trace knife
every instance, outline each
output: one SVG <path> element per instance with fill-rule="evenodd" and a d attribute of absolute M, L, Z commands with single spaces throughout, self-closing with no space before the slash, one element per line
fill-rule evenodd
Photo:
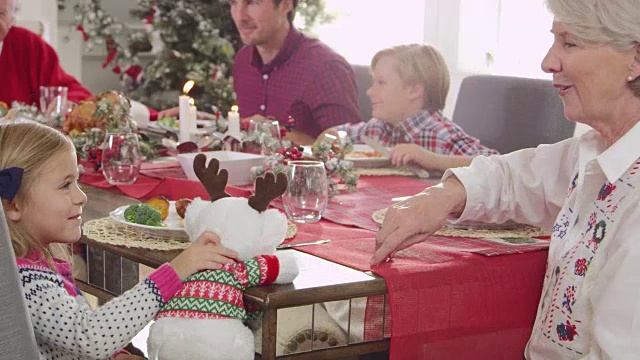
<path fill-rule="evenodd" d="M 367 145 L 371 147 L 371 148 L 385 157 L 390 158 L 391 151 L 386 147 L 377 139 L 372 138 L 367 136 L 361 136 L 361 140 Z M 418 166 L 414 164 L 408 164 L 407 168 L 416 175 L 421 178 L 429 178 L 430 175 L 429 172 Z"/>
<path fill-rule="evenodd" d="M 361 136 L 361 140 L 367 145 L 371 147 L 371 148 L 385 157 L 389 158 L 391 153 L 389 149 L 382 144 L 378 139 L 375 139 L 371 137 L 365 136 Z"/>
<path fill-rule="evenodd" d="M 296 243 L 285 244 L 282 244 L 276 247 L 278 250 L 304 246 L 312 245 L 321 244 L 327 243 L 331 241 L 330 239 L 324 239 L 320 240 L 308 242 Z"/>

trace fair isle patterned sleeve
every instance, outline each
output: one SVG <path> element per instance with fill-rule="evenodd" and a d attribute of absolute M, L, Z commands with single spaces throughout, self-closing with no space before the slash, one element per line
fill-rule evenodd
<path fill-rule="evenodd" d="M 248 282 L 245 288 L 250 287 L 272 284 L 278 276 L 280 269 L 280 264 L 278 258 L 274 255 L 260 255 L 245 261 L 244 262 L 247 270 Z"/>
<path fill-rule="evenodd" d="M 47 269 L 19 268 L 28 309 L 30 313 L 36 337 L 41 353 L 45 359 L 82 359 L 86 358 L 107 359 L 124 347 L 141 330 L 150 322 L 165 302 L 173 296 L 181 286 L 180 280 L 169 264 L 164 264 L 138 285 L 95 310 L 91 309 L 85 299 L 79 295 L 74 296 L 65 288 L 63 277 Z"/>

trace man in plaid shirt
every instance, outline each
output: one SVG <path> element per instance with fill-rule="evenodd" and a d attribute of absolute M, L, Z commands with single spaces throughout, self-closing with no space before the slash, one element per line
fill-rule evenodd
<path fill-rule="evenodd" d="M 333 131 L 345 131 L 354 143 L 362 143 L 361 137 L 366 136 L 379 139 L 384 146 L 392 147 L 391 160 L 394 165 L 401 166 L 416 163 L 426 169 L 443 171 L 448 168 L 468 165 L 474 156 L 498 154 L 495 150 L 487 148 L 480 144 L 479 140 L 465 133 L 459 126 L 448 119 L 442 113 L 449 88 L 449 73 L 444 59 L 438 50 L 428 45 L 404 45 L 383 50 L 377 53 L 372 60 L 373 84 L 367 93 L 372 103 L 373 119 L 355 124 L 343 124 L 331 129 Z"/>
<path fill-rule="evenodd" d="M 362 121 L 358 106 L 355 76 L 351 67 L 344 58 L 318 40 L 310 38 L 299 32 L 291 25 L 298 0 L 229 0 L 233 20 L 245 45 L 237 54 L 233 66 L 234 87 L 237 97 L 240 113 L 243 118 L 260 119 L 272 116 L 283 125 L 287 123 L 289 116 L 295 119 L 294 130 L 288 134 L 288 139 L 299 144 L 309 144 L 324 130 L 339 124 Z"/>

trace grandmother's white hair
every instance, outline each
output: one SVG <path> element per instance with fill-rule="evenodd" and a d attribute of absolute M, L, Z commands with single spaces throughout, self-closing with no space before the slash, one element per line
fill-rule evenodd
<path fill-rule="evenodd" d="M 640 0 L 547 0 L 547 6 L 554 16 L 555 20 L 563 24 L 574 35 L 587 44 L 608 44 L 621 51 L 627 51 L 640 42 Z"/>
<path fill-rule="evenodd" d="M 546 0 L 547 7 L 554 16 L 554 20 L 564 25 L 570 33 L 576 36 L 578 40 L 588 45 L 609 45 L 619 51 L 628 51 L 636 46 L 640 46 L 640 0 Z M 637 96 L 640 96 L 640 76 L 628 84 Z"/>

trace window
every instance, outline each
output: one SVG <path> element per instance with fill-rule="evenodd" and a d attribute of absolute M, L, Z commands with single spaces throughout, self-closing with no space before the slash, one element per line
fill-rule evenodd
<path fill-rule="evenodd" d="M 461 0 L 460 15 L 459 66 L 462 71 L 541 78 L 550 78 L 541 69 L 541 62 L 553 40 L 550 31 L 553 18 L 546 8 L 543 0 L 490 0 L 482 1 L 482 7 L 477 0 Z"/>
<path fill-rule="evenodd" d="M 325 0 L 326 11 L 336 14 L 335 22 L 318 26 L 314 29 L 315 34 L 324 42 L 346 58 L 348 62 L 356 64 L 369 64 L 374 54 L 379 50 L 400 44 L 423 43 L 424 33 L 425 0 L 397 0 L 391 1 L 369 0 Z"/>

